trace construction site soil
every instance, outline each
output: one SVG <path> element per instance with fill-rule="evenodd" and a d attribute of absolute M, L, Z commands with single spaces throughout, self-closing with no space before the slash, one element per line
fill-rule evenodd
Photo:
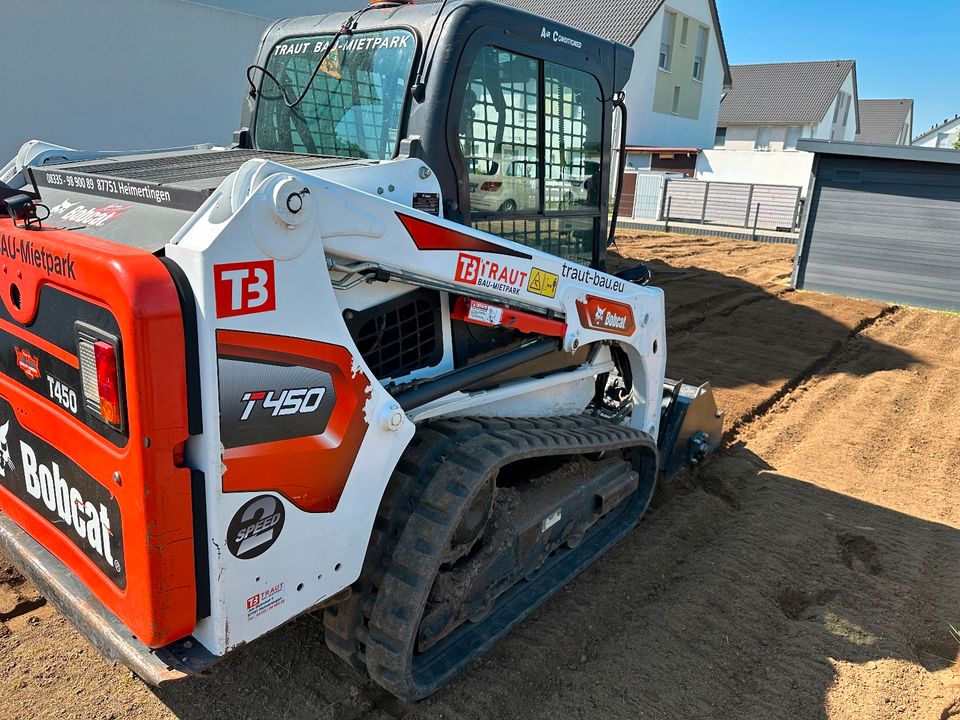
<path fill-rule="evenodd" d="M 208 675 L 156 689 L 146 686 L 124 668 L 110 665 L 4 561 L 0 569 L 0 714 L 6 718 L 278 718 L 710 718 L 942 719 L 960 715 L 960 678 L 955 665 L 959 647 L 949 628 L 960 623 L 960 508 L 956 491 L 960 457 L 960 316 L 790 290 L 788 282 L 794 247 L 691 237 L 623 234 L 618 241 L 620 255 L 648 262 L 667 299 L 669 375 L 692 381 L 711 380 L 728 421 L 725 446 L 704 464 L 662 488 L 642 525 L 438 695 L 414 705 L 398 702 L 342 664 L 324 647 L 322 621 L 306 616 L 235 653 Z"/>

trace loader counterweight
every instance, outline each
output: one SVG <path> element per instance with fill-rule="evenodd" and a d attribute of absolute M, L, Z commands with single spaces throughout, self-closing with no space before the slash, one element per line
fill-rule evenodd
<path fill-rule="evenodd" d="M 190 469 L 182 466 L 182 447 L 188 436 L 184 331 L 180 300 L 170 274 L 159 260 L 147 252 L 60 230 L 27 231 L 0 217 L 0 469 L 0 510 L 38 540 L 145 644 L 158 648 L 189 633 L 196 622 L 197 601 Z M 82 337 L 86 331 L 113 340 L 122 371 L 124 424 L 119 429 L 99 415 L 86 372 Z"/>

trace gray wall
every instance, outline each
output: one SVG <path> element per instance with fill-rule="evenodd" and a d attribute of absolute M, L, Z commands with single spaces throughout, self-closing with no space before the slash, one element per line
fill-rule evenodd
<path fill-rule="evenodd" d="M 796 287 L 940 309 L 960 310 L 960 165 L 908 160 L 820 155 L 814 165 L 815 182 L 794 278 Z"/>
<path fill-rule="evenodd" d="M 111 150 L 165 147 L 206 142 L 227 144 L 238 124 L 242 98 L 246 88 L 245 73 L 269 18 L 301 13 L 317 14 L 356 7 L 361 0 L 217 0 L 206 2 L 174 0 L 2 0 L 0 14 L 0 68 L 4 69 L 3 111 L 0 115 L 0 167 L 10 159 L 23 143 L 33 138 L 78 148 Z"/>
<path fill-rule="evenodd" d="M 323 14 L 338 11 L 346 11 L 356 9 L 368 4 L 368 0 L 184 0 L 191 2 L 218 7 L 229 10 L 273 19 L 293 16 Z"/>

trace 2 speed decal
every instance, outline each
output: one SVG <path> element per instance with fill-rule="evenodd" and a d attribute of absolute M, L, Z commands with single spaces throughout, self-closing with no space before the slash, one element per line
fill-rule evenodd
<path fill-rule="evenodd" d="M 285 519 L 284 507 L 277 497 L 270 495 L 261 495 L 245 503 L 235 514 L 228 527 L 227 540 L 228 549 L 237 559 L 245 560 L 257 557 L 266 552 L 277 540 L 282 530 Z"/>

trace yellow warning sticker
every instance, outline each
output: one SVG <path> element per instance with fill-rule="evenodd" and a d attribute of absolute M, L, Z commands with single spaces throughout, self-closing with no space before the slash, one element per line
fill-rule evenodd
<path fill-rule="evenodd" d="M 559 276 L 553 273 L 533 267 L 528 281 L 527 290 L 532 293 L 551 298 L 555 297 L 557 290 Z"/>

